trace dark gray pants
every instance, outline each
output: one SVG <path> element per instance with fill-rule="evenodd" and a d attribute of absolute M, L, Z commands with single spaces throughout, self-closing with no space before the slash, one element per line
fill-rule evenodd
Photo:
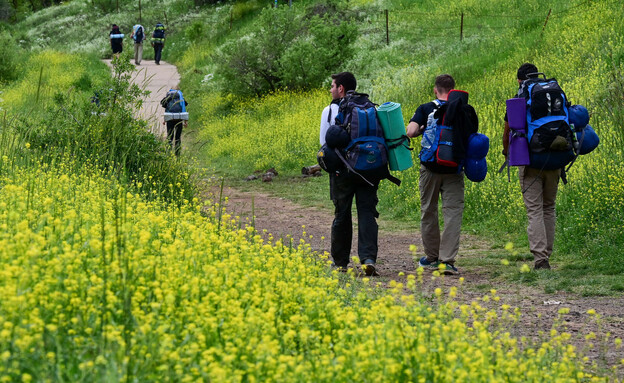
<path fill-rule="evenodd" d="M 356 178 L 342 175 L 330 175 L 330 189 L 331 197 L 335 207 L 335 214 L 331 231 L 331 254 L 336 265 L 345 267 L 349 264 L 353 231 L 352 222 L 352 203 L 355 196 L 358 219 L 358 254 L 361 264 L 368 258 L 376 262 L 378 250 L 378 226 L 376 219 L 379 215 L 376 208 L 378 202 L 377 193 L 378 185 L 371 186 Z"/>
<path fill-rule="evenodd" d="M 184 125 L 184 120 L 171 120 L 166 122 L 167 130 L 167 137 L 174 151 L 176 156 L 179 156 L 181 148 L 181 137 L 182 129 Z"/>

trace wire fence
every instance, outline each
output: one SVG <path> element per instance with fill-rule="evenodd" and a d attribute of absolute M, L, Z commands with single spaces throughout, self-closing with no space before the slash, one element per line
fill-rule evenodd
<path fill-rule="evenodd" d="M 551 8 L 538 12 L 520 12 L 516 11 L 501 13 L 494 13 L 463 11 L 441 12 L 429 12 L 402 10 L 385 10 L 369 17 L 370 26 L 363 28 L 370 33 L 381 33 L 386 43 L 390 43 L 393 33 L 408 31 L 419 38 L 456 38 L 460 40 L 469 37 L 482 37 L 505 30 L 521 30 L 527 28 L 534 28 L 541 25 L 543 32 L 551 20 L 578 14 L 585 11 L 583 7 L 590 6 L 593 0 L 586 0 L 576 4 L 567 3 L 567 7 Z"/>
<path fill-rule="evenodd" d="M 574 4 L 567 3 L 563 7 L 544 9 L 539 11 L 525 12 L 514 10 L 503 13 L 472 11 L 427 12 L 404 10 L 388 10 L 360 15 L 358 22 L 361 33 L 369 35 L 378 35 L 380 42 L 390 43 L 394 35 L 412 35 L 417 39 L 437 38 L 450 39 L 457 39 L 485 37 L 492 34 L 507 30 L 513 30 L 534 29 L 541 26 L 542 32 L 547 29 L 548 23 L 561 18 L 575 15 L 586 11 L 585 7 L 589 6 L 597 0 L 587 0 Z M 200 14 L 188 14 L 181 20 L 172 21 L 169 26 L 166 13 L 164 19 L 169 31 L 184 29 L 184 26 L 196 21 L 202 22 L 205 16 Z M 231 13 L 219 21 L 210 23 L 214 28 L 224 32 L 232 29 L 234 17 Z M 279 0 L 286 5 L 289 0 Z M 606 0 L 616 2 L 621 0 Z"/>

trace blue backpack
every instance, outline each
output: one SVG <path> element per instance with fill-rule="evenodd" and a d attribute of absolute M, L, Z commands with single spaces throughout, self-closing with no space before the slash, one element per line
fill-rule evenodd
<path fill-rule="evenodd" d="M 421 142 L 421 149 L 419 156 L 422 163 L 434 163 L 441 166 L 452 168 L 457 168 L 458 172 L 462 170 L 463 158 L 456 158 L 454 147 L 454 140 L 458 137 L 454 133 L 452 123 L 446 121 L 446 112 L 442 111 L 438 112 L 441 107 L 447 103 L 437 99 L 432 101 L 435 105 L 434 111 L 429 114 L 426 127 Z M 448 103 L 460 102 L 463 105 L 468 105 L 468 93 L 464 91 L 453 89 L 448 93 Z M 437 117 L 436 114 L 443 114 Z"/>
<path fill-rule="evenodd" d="M 452 162 L 452 128 L 444 125 L 443 118 L 441 122 L 435 115 L 438 110 L 445 102 L 437 99 L 432 101 L 435 105 L 434 110 L 429 114 L 426 127 L 421 141 L 421 149 L 419 156 L 421 162 L 428 163 L 438 163 L 444 166 L 457 166 L 458 164 Z M 449 149 L 451 154 L 451 158 L 448 157 Z M 441 153 L 443 158 L 438 158 Z"/>
<path fill-rule="evenodd" d="M 389 174 L 388 161 L 388 149 L 384 137 L 382 127 L 377 116 L 375 104 L 371 102 L 366 94 L 349 91 L 340 104 L 338 114 L 335 120 L 338 126 L 330 127 L 329 132 L 338 128 L 345 129 L 351 139 L 345 147 L 340 149 L 337 153 L 348 170 L 359 176 L 367 183 L 371 185 L 383 179 L 388 179 L 399 186 L 401 181 Z"/>
<path fill-rule="evenodd" d="M 565 94 L 555 79 L 547 79 L 543 73 L 536 73 L 537 77 L 526 80 L 519 91 L 519 96 L 524 96 L 527 101 L 527 137 L 529 144 L 530 167 L 539 169 L 550 170 L 562 168 L 574 160 L 577 143 L 575 134 L 569 123 L 569 111 L 570 103 Z"/>

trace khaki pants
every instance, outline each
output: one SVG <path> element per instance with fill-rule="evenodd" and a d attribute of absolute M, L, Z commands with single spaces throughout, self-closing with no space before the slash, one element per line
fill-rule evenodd
<path fill-rule="evenodd" d="M 541 170 L 528 167 L 519 167 L 519 174 L 520 185 L 523 192 L 523 196 L 528 218 L 528 224 L 527 231 L 530 249 L 536 263 L 544 260 L 547 262 L 552 253 L 555 233 L 556 217 L 555 209 L 558 186 L 560 175 L 560 169 L 554 170 Z"/>
<path fill-rule="evenodd" d="M 425 255 L 429 261 L 439 261 L 453 264 L 458 253 L 462 218 L 464 206 L 464 174 L 446 174 L 434 173 L 421 164 L 419 185 L 421 202 L 421 233 Z M 438 210 L 438 202 L 440 195 L 442 199 L 442 209 L 444 221 L 444 230 L 440 233 Z"/>
<path fill-rule="evenodd" d="M 134 56 L 135 64 L 140 65 L 142 60 L 143 48 L 143 44 L 141 43 L 135 43 L 134 46 Z"/>

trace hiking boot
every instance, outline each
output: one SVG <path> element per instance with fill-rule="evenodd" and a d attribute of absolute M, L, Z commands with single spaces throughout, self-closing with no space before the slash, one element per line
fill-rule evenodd
<path fill-rule="evenodd" d="M 371 259 L 366 259 L 363 264 L 363 269 L 366 276 L 379 276 L 379 275 L 376 270 L 376 268 L 375 261 Z"/>
<path fill-rule="evenodd" d="M 339 272 L 343 273 L 347 273 L 348 271 L 348 266 L 339 266 L 333 263 L 332 262 L 331 268 L 338 271 Z"/>
<path fill-rule="evenodd" d="M 444 270 L 440 270 L 440 273 L 444 275 L 459 275 L 459 272 L 457 268 L 452 264 L 443 262 L 442 264 L 445 266 Z"/>
<path fill-rule="evenodd" d="M 535 264 L 534 268 L 535 270 L 544 269 L 551 269 L 551 267 L 548 261 L 549 260 L 538 260 L 540 261 L 536 261 Z"/>
<path fill-rule="evenodd" d="M 437 270 L 440 262 L 436 260 L 437 261 L 429 261 L 426 256 L 422 256 L 424 257 L 421 257 L 418 263 L 418 266 L 429 270 Z"/>

